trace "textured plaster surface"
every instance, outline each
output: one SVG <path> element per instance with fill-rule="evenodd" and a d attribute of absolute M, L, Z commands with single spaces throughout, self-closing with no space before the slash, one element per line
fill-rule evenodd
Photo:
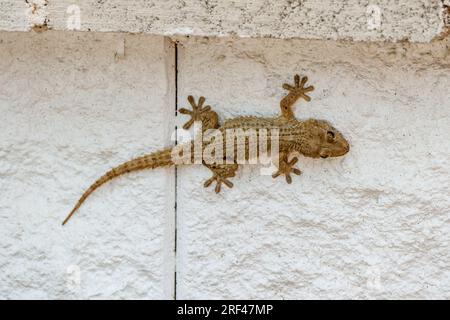
<path fill-rule="evenodd" d="M 235 187 L 219 195 L 201 186 L 211 173 L 199 166 L 179 168 L 177 180 L 177 256 L 173 255 L 175 232 L 174 218 L 175 190 L 173 169 L 138 172 L 115 180 L 95 192 L 65 228 L 59 226 L 85 188 L 109 168 L 131 158 L 167 145 L 174 123 L 174 51 L 169 41 L 160 37 L 48 31 L 40 34 L 0 33 L 0 195 L 0 298 L 173 298 L 175 266 L 177 273 L 177 298 L 450 298 L 450 146 L 447 141 L 450 134 L 450 56 L 448 39 L 427 44 L 354 43 L 304 40 L 179 38 L 178 75 L 178 107 L 187 106 L 186 95 L 205 95 L 222 120 L 239 115 L 271 116 L 279 113 L 278 104 L 284 93 L 280 84 L 291 81 L 294 73 L 307 74 L 316 89 L 309 104 L 299 102 L 295 111 L 299 118 L 315 117 L 329 120 L 348 138 L 352 147 L 348 155 L 341 159 L 313 160 L 300 157 L 299 167 L 305 172 L 290 185 L 260 174 L 259 167 L 244 167 L 233 180 Z M 175 120 L 180 124 L 187 119 L 181 116 Z"/>
<path fill-rule="evenodd" d="M 213 0 L 206 1 L 192 0 L 63 0 L 26 0 L 2 0 L 0 7 L 0 30 L 12 31 L 23 30 L 44 26 L 57 30 L 66 30 L 71 27 L 75 15 L 79 16 L 81 24 L 76 30 L 89 31 L 109 31 L 140 32 L 163 35 L 227 36 L 320 39 L 339 39 L 389 41 L 407 40 L 414 42 L 427 42 L 445 32 L 443 12 L 445 3 L 449 0 L 374 0 L 284 0 L 280 1 L 268 0 L 233 0 L 229 1 Z"/>
<path fill-rule="evenodd" d="M 1 115 L 0 138 L 0 298 L 66 298 L 171 298 L 173 294 L 174 259 L 173 254 L 174 229 L 173 225 L 174 171 L 169 169 L 131 174 L 103 187 L 93 194 L 66 227 L 61 227 L 61 222 L 87 187 L 104 172 L 119 163 L 169 144 L 174 107 L 173 68 L 173 49 L 165 38 L 159 37 L 46 32 L 41 34 L 21 33 L 0 33 L 0 109 Z"/>
<path fill-rule="evenodd" d="M 30 29 L 30 25 L 27 18 L 30 6 L 25 1 L 9 0 L 2 0 L 0 3 L 0 30 L 9 31 L 25 31 Z"/>
<path fill-rule="evenodd" d="M 183 168 L 178 171 L 177 205 L 178 209 L 177 290 L 179 298 L 388 298 L 450 298 L 450 145 L 447 140 L 450 133 L 450 65 L 449 42 L 440 41 L 425 45 L 348 43 L 316 41 L 181 39 L 179 59 L 179 106 L 187 106 L 187 94 L 205 95 L 208 103 L 218 112 L 221 119 L 242 115 L 272 116 L 279 113 L 279 101 L 283 95 L 282 83 L 291 81 L 294 74 L 308 75 L 316 90 L 311 94 L 313 102 L 297 104 L 296 115 L 300 118 L 315 117 L 329 120 L 347 137 L 351 145 L 350 153 L 343 158 L 314 160 L 300 157 L 299 166 L 305 173 L 288 186 L 284 180 L 261 175 L 258 167 L 244 167 L 233 180 L 235 186 L 218 195 L 202 186 L 204 180 L 210 177 L 210 172 L 204 167 Z M 180 116 L 180 123 L 187 119 Z"/>

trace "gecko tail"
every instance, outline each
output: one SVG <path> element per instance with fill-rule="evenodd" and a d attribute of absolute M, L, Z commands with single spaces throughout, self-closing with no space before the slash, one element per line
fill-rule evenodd
<path fill-rule="evenodd" d="M 62 223 L 63 227 L 70 219 L 73 215 L 81 206 L 90 195 L 98 188 L 107 182 L 121 175 L 131 172 L 146 169 L 150 169 L 167 166 L 173 165 L 171 154 L 172 149 L 171 148 L 155 152 L 129 161 L 122 164 L 112 169 L 105 174 L 101 177 L 85 191 L 75 206 L 67 217 Z"/>

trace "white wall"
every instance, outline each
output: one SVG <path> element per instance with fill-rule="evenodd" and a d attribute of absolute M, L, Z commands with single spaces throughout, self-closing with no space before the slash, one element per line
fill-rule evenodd
<path fill-rule="evenodd" d="M 172 168 L 130 174 L 102 187 L 89 199 L 66 228 L 59 225 L 85 188 L 107 169 L 133 157 L 170 144 L 171 129 L 186 118 L 174 119 L 174 48 L 168 39 L 139 35 L 51 32 L 41 34 L 0 33 L 0 109 L 3 121 L 0 127 L 0 298 L 173 298 L 175 268 L 177 272 L 177 298 L 450 298 L 450 144 L 446 142 L 450 132 L 450 40 L 424 44 L 353 43 L 303 40 L 180 38 L 178 64 L 178 98 L 180 106 L 187 106 L 186 95 L 205 95 L 222 120 L 236 115 L 278 115 L 278 103 L 284 93 L 280 84 L 291 81 L 294 73 L 306 74 L 316 89 L 311 103 L 298 103 L 295 114 L 300 118 L 315 117 L 330 120 L 351 141 L 351 152 L 343 158 L 323 160 L 300 159 L 299 166 L 304 173 L 289 186 L 282 180 L 260 175 L 259 168 L 244 167 L 233 180 L 235 187 L 219 195 L 201 185 L 211 175 L 206 168 L 194 166 L 179 168 L 177 178 Z M 80 286 L 68 286 L 74 278 L 66 272 L 75 266 L 80 267 Z M 175 225 L 174 201 L 177 201 L 177 252 L 174 256 Z M 125 56 L 116 55 L 125 42 Z"/>
<path fill-rule="evenodd" d="M 0 298 L 169 298 L 173 297 L 174 247 L 173 209 L 174 195 L 174 169 L 135 173 L 104 186 L 89 199 L 70 223 L 63 229 L 61 222 L 84 190 L 104 172 L 126 160 L 169 144 L 174 112 L 173 63 L 173 46 L 162 37 L 56 33 L 33 34 L 17 33 L 1 33 L 0 38 L 0 107 L 2 118 L 0 129 L 0 235 Z M 115 54 L 120 51 L 125 39 L 125 56 L 115 60 Z M 80 286 L 67 286 L 77 281 L 76 268 L 81 269 Z"/>
<path fill-rule="evenodd" d="M 342 158 L 322 160 L 300 158 L 299 167 L 304 173 L 288 186 L 283 179 L 260 175 L 258 168 L 244 168 L 233 181 L 236 187 L 219 195 L 202 187 L 202 181 L 211 175 L 205 168 L 181 168 L 178 177 L 178 259 L 179 297 L 187 298 L 450 298 L 450 145 L 446 137 L 450 135 L 450 53 L 448 40 L 427 45 L 344 43 L 320 41 L 244 40 L 191 39 L 181 41 L 179 99 L 189 94 L 204 95 L 222 119 L 242 115 L 269 116 L 279 114 L 279 101 L 285 92 L 281 87 L 282 82 L 291 82 L 294 74 L 308 75 L 316 90 L 311 94 L 312 102 L 297 104 L 296 115 L 300 118 L 314 117 L 329 120 L 347 137 L 351 145 L 350 153 Z"/>

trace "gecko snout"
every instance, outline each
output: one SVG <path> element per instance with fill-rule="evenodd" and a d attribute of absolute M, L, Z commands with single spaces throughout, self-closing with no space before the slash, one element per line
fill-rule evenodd
<path fill-rule="evenodd" d="M 343 141 L 339 143 L 339 146 L 338 151 L 336 156 L 342 156 L 348 153 L 350 149 L 349 143 L 345 140 L 343 140 Z"/>
<path fill-rule="evenodd" d="M 331 153 L 330 156 L 333 157 L 337 157 L 342 156 L 348 153 L 350 149 L 350 145 L 349 144 L 343 136 L 339 134 L 331 149 Z"/>
<path fill-rule="evenodd" d="M 325 137 L 326 142 L 324 142 L 320 151 L 318 155 L 322 158 L 335 157 L 339 157 L 344 155 L 349 152 L 350 148 L 348 141 L 343 137 L 341 133 L 334 129 L 329 129 L 326 134 L 326 139 Z"/>

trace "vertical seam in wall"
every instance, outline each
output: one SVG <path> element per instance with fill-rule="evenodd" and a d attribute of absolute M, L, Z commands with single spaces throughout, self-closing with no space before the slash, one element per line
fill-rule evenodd
<path fill-rule="evenodd" d="M 178 170 L 176 165 L 175 167 L 175 171 L 174 196 L 175 200 L 174 207 L 174 229 L 175 227 L 174 234 L 174 300 L 177 300 L 177 238 L 178 234 L 177 229 L 178 229 L 177 220 L 177 192 Z M 175 118 L 177 117 L 178 111 L 178 44 L 175 40 L 174 47 L 175 52 L 174 56 L 175 64 L 174 62 L 175 68 L 174 67 L 175 74 Z M 175 123 L 175 145 L 179 144 L 178 143 L 177 130 L 177 126 Z"/>

